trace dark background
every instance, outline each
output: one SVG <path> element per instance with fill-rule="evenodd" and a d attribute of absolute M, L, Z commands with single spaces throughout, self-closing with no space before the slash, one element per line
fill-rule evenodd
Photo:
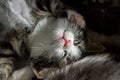
<path fill-rule="evenodd" d="M 69 6 L 73 8 L 77 11 L 81 13 L 84 17 L 86 21 L 87 25 L 87 27 L 94 30 L 98 32 L 104 33 L 110 35 L 115 33 L 120 32 L 120 0 L 60 0 L 67 6 Z"/>

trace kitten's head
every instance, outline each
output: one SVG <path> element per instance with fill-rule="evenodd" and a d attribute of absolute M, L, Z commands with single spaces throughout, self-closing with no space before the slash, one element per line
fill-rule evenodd
<path fill-rule="evenodd" d="M 85 47 L 84 36 L 83 31 L 84 27 L 85 26 L 81 25 L 83 23 L 80 23 L 80 26 L 78 23 L 80 20 L 78 22 L 74 22 L 76 19 L 74 15 L 73 14 L 70 16 L 67 17 L 69 18 L 57 18 L 49 17 L 42 20 L 37 25 L 35 30 L 30 38 L 31 38 L 31 57 L 35 60 L 39 60 L 44 59 L 49 61 L 54 62 L 59 64 L 59 66 L 63 66 L 79 59 L 80 59 L 82 52 L 85 51 Z M 80 17 L 82 18 L 81 15 Z"/>

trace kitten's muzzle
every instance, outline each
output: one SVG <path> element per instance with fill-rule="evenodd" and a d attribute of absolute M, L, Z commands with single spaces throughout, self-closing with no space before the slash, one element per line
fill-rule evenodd
<path fill-rule="evenodd" d="M 65 48 L 70 46 L 71 42 L 71 40 L 70 39 L 66 39 L 65 36 L 65 34 L 63 34 L 63 36 L 59 39 L 64 40 L 64 46 Z"/>

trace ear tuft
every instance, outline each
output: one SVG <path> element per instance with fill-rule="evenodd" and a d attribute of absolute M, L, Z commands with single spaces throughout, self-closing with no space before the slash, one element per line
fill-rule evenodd
<path fill-rule="evenodd" d="M 68 17 L 68 18 L 71 22 L 75 22 L 75 23 L 83 28 L 85 28 L 85 26 L 86 24 L 84 19 L 83 16 L 76 12 L 71 10 L 69 10 L 67 11 Z"/>

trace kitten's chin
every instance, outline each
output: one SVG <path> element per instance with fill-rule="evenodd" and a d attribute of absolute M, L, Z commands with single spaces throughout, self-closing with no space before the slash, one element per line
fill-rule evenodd
<path fill-rule="evenodd" d="M 60 49 L 60 50 L 57 49 L 57 52 L 56 53 L 54 53 L 55 55 L 53 59 L 56 59 L 57 62 L 56 62 L 59 67 L 62 67 L 68 65 L 68 64 L 72 63 L 78 60 L 81 58 L 81 54 L 82 54 L 81 50 L 77 47 L 76 46 L 72 46 L 73 47 L 67 48 L 65 50 L 63 49 L 62 50 Z M 51 60 L 52 60 L 52 57 Z M 57 53 L 57 54 L 56 54 Z"/>

